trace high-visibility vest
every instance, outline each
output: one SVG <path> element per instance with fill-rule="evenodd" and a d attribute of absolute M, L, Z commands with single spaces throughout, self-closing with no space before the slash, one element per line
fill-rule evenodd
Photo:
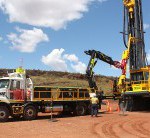
<path fill-rule="evenodd" d="M 98 98 L 94 97 L 92 98 L 91 99 L 91 103 L 94 104 L 98 104 L 99 102 Z"/>
<path fill-rule="evenodd" d="M 25 70 L 24 69 L 19 67 L 19 68 L 16 69 L 16 73 L 19 73 L 24 74 L 25 72 Z"/>

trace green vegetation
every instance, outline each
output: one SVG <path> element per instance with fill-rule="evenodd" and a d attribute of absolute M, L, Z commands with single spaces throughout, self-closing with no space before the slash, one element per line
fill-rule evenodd
<path fill-rule="evenodd" d="M 89 87 L 88 84 L 88 82 L 85 75 L 84 74 L 74 73 L 63 72 L 51 71 L 33 70 L 26 70 L 27 73 L 33 81 L 34 85 L 37 86 L 49 86 L 47 85 L 53 86 L 70 87 L 82 87 L 86 88 Z M 109 77 L 100 75 L 96 75 L 95 77 L 96 79 L 97 85 L 99 89 L 104 91 L 105 94 L 109 94 L 109 96 L 112 92 L 112 88 L 113 82 L 114 77 Z M 6 76 L 7 74 L 7 72 L 13 72 L 13 69 L 0 69 L 0 76 Z"/>

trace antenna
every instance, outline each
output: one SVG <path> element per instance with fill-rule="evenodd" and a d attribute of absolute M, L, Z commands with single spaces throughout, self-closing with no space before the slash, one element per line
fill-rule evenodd
<path fill-rule="evenodd" d="M 24 63 L 23 58 L 21 58 L 19 59 L 20 65 L 20 67 L 23 67 L 23 61 Z"/>

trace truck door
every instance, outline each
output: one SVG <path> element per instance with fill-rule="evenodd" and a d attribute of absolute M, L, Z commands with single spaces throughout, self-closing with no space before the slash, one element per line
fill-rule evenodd
<path fill-rule="evenodd" d="M 15 100 L 23 100 L 24 95 L 24 91 L 25 90 L 21 89 L 21 81 L 19 80 L 12 80 L 11 82 L 10 89 L 11 93 L 12 91 L 12 98 Z"/>

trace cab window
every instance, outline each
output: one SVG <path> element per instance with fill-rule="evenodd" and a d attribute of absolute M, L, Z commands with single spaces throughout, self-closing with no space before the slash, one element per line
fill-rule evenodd
<path fill-rule="evenodd" d="M 6 80 L 2 79 L 1 81 L 0 79 L 0 88 L 8 88 L 9 84 L 9 80 L 8 79 Z"/>
<path fill-rule="evenodd" d="M 12 80 L 11 83 L 10 90 L 20 89 L 20 81 L 14 80 Z"/>

